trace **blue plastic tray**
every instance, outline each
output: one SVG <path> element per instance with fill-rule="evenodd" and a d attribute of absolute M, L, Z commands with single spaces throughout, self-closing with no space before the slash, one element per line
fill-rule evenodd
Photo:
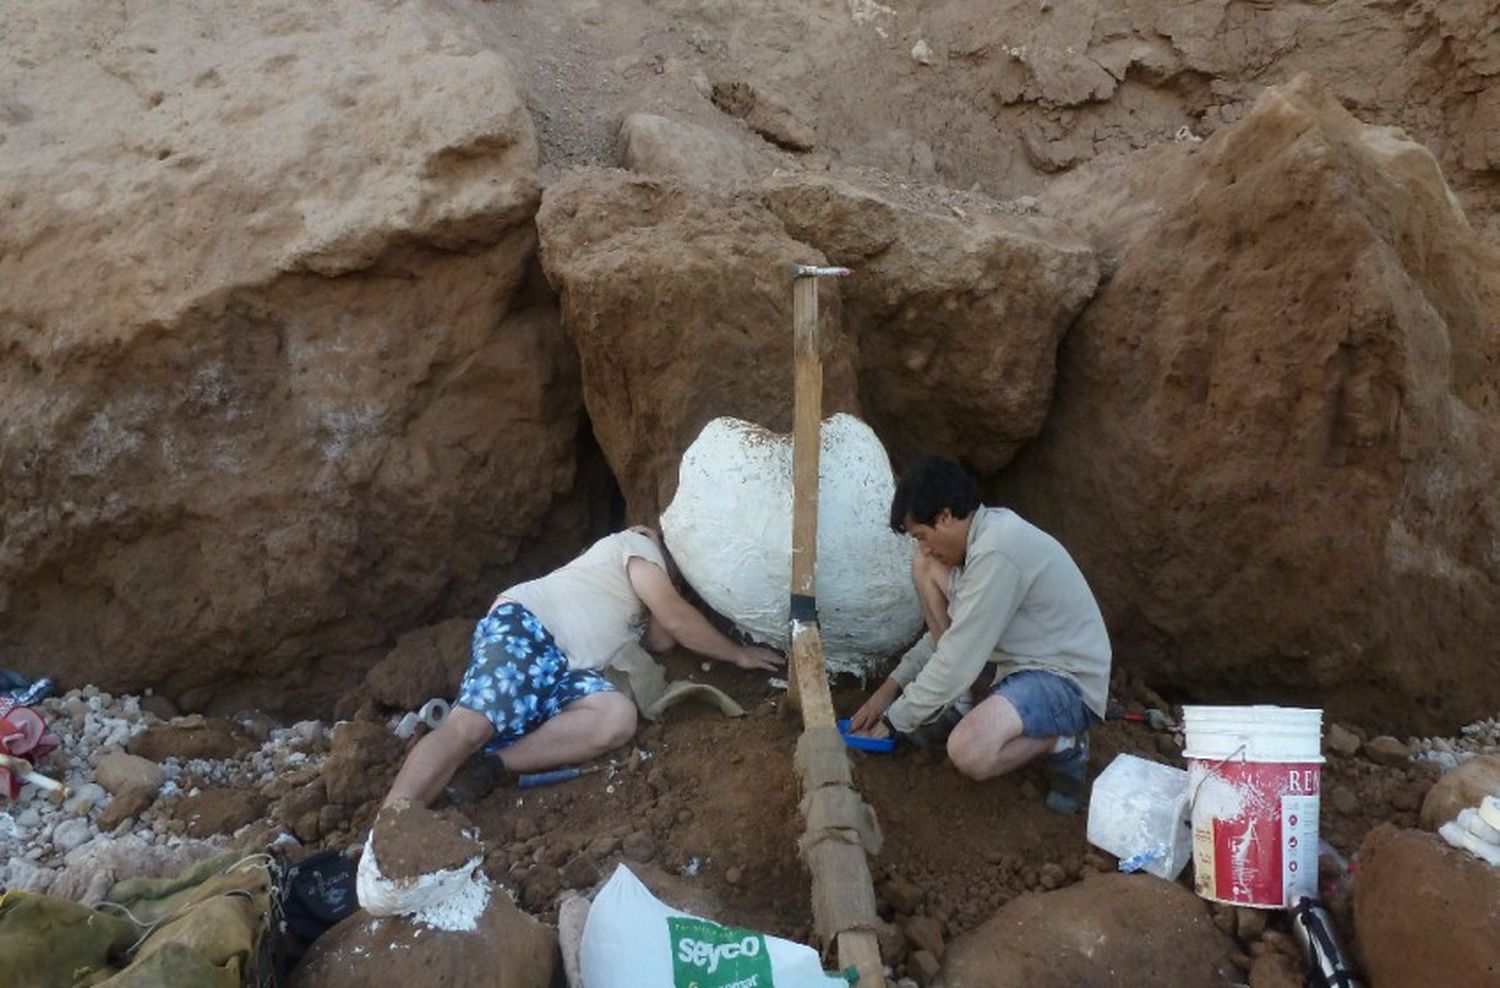
<path fill-rule="evenodd" d="M 847 746 L 860 750 L 878 754 L 891 753 L 895 748 L 898 740 L 893 737 L 879 739 L 848 734 L 850 719 L 839 719 L 836 724 Z"/>

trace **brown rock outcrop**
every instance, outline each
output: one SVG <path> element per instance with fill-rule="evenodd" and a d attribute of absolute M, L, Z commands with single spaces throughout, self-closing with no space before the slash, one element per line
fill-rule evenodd
<path fill-rule="evenodd" d="M 1099 272 L 1092 247 L 1054 220 L 991 214 L 942 215 L 902 204 L 834 178 L 788 174 L 771 179 L 763 186 L 773 209 L 793 236 L 823 251 L 832 263 L 855 267 L 856 275 L 844 292 L 844 322 L 860 342 L 860 398 L 870 421 L 897 460 L 926 449 L 957 456 L 981 473 L 991 473 L 1007 463 L 1021 444 L 1039 433 L 1050 404 L 1059 340 L 1098 286 Z"/>
<path fill-rule="evenodd" d="M 519 311 L 539 196 L 536 139 L 505 60 L 469 25 L 441 7 L 343 0 L 316 8 L 268 0 L 226 19 L 213 3 L 97 9 L 45 2 L 10 10 L 0 50 L 0 117 L 5 123 L 0 188 L 6 219 L 0 230 L 0 473 L 0 646 L 34 671 L 129 691 L 153 684 L 209 702 L 215 690 L 254 675 L 264 704 L 311 703 L 321 670 L 309 657 L 367 649 L 424 620 L 447 598 L 501 583 L 500 570 L 537 537 L 541 518 L 566 541 L 582 526 L 554 504 L 572 486 L 579 401 L 574 361 L 546 304 Z"/>
<path fill-rule="evenodd" d="M 954 940 L 944 951 L 939 985 L 952 988 L 1098 988 L 1119 985 L 1122 975 L 1139 988 L 1210 988 L 1234 981 L 1229 956 L 1236 944 L 1215 926 L 1204 903 L 1183 886 L 1142 875 L 1111 874 L 1091 877 L 1057 892 L 1025 894 L 1005 906 L 982 926 Z"/>
<path fill-rule="evenodd" d="M 619 172 L 588 170 L 573 174 L 547 189 L 537 220 L 544 268 L 561 297 L 564 323 L 580 354 L 585 401 L 596 435 L 635 517 L 652 517 L 672 499 L 680 456 L 708 420 L 723 415 L 737 416 L 780 432 L 790 430 L 792 399 L 791 263 L 825 263 L 821 253 L 789 237 L 778 221 L 754 200 L 730 197 Z M 856 411 L 853 344 L 840 323 L 837 287 L 826 284 L 821 294 L 824 359 L 824 412 Z"/>
<path fill-rule="evenodd" d="M 1359 850 L 1360 865 L 1353 887 L 1356 945 L 1369 981 L 1380 988 L 1424 988 L 1437 985 L 1500 985 L 1500 940 L 1494 933 L 1500 926 L 1500 869 L 1487 865 L 1466 852 L 1449 847 L 1435 835 L 1386 825 L 1373 829 Z"/>
<path fill-rule="evenodd" d="M 1305 77 L 1266 94 L 1247 117 L 1180 161 L 1147 207 L 1120 213 L 1134 225 L 1110 235 L 1119 246 L 1116 270 L 1064 343 L 1055 412 L 1040 438 L 1016 459 L 997 493 L 1070 546 L 1100 597 L 1120 655 L 1156 684 L 1208 698 L 1323 703 L 1334 717 L 1352 714 L 1416 728 L 1468 721 L 1500 706 L 1494 642 L 1500 634 L 1500 476 L 1500 333 L 1500 257 L 1471 232 L 1429 153 L 1397 132 L 1361 124 Z"/>
<path fill-rule="evenodd" d="M 1479 755 L 1444 775 L 1429 790 L 1421 806 L 1421 824 L 1424 829 L 1435 831 L 1444 824 L 1456 818 L 1463 809 L 1478 806 L 1484 797 L 1493 795 L 1500 799 L 1500 755 Z"/>

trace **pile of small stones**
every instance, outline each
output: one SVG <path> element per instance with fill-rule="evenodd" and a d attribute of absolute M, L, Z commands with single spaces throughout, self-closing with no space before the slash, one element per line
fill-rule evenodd
<path fill-rule="evenodd" d="M 1412 738 L 1408 743 L 1416 759 L 1435 762 L 1446 772 L 1478 756 L 1488 754 L 1500 754 L 1500 716 L 1474 722 L 1461 728 L 1459 734 L 1452 738 L 1433 737 Z"/>
<path fill-rule="evenodd" d="M 129 837 L 132 848 L 176 848 L 184 843 L 184 824 L 161 810 L 168 797 L 194 795 L 206 786 L 262 786 L 283 772 L 312 764 L 318 744 L 326 749 L 327 729 L 315 722 L 304 722 L 285 729 L 263 725 L 251 735 L 263 737 L 259 747 L 238 758 L 213 759 L 165 757 L 158 764 L 161 782 L 154 796 L 162 800 L 127 816 L 109 810 L 115 799 L 94 776 L 101 757 L 123 753 L 133 736 L 165 721 L 143 706 L 143 696 L 115 696 L 90 685 L 41 702 L 33 706 L 60 740 L 61 746 L 38 761 L 37 771 L 68 786 L 68 796 L 61 801 L 36 785 L 27 785 L 13 802 L 0 797 L 0 888 L 45 891 L 66 867 L 104 850 L 104 845 Z"/>

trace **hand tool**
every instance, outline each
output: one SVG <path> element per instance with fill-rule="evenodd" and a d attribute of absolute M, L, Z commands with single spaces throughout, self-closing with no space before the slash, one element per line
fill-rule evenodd
<path fill-rule="evenodd" d="M 534 788 L 572 780 L 583 775 L 597 772 L 604 768 L 603 764 L 595 763 L 590 765 L 571 767 L 542 772 L 521 774 L 518 778 L 518 786 L 523 789 Z"/>

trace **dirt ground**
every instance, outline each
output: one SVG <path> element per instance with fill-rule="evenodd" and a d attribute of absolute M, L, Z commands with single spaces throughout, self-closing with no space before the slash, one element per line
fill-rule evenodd
<path fill-rule="evenodd" d="M 524 790 L 512 778 L 478 801 L 438 807 L 477 827 L 489 876 L 509 890 L 527 913 L 555 925 L 560 904 L 573 891 L 589 893 L 623 861 L 665 901 L 685 911 L 811 943 L 810 880 L 795 848 L 803 827 L 793 755 L 801 723 L 782 712 L 785 695 L 766 673 L 744 671 L 679 653 L 666 657 L 671 678 L 705 681 L 731 694 L 748 712 L 736 720 L 697 702 L 680 705 L 576 780 Z M 980 925 L 1023 892 L 1058 890 L 1118 867 L 1114 858 L 1086 844 L 1086 815 L 1060 816 L 1044 807 L 1047 780 L 1040 765 L 984 784 L 962 779 L 940 754 L 905 748 L 892 755 L 852 754 L 859 791 L 876 811 L 885 840 L 870 862 L 882 919 L 882 955 L 898 974 Z M 292 833 L 304 854 L 327 847 L 353 852 L 363 845 L 381 800 L 411 743 L 393 735 L 391 713 L 368 700 L 352 719 L 329 728 L 311 721 L 279 728 L 265 715 L 242 714 L 229 721 L 192 716 L 154 724 L 128 742 L 130 750 L 166 768 L 172 785 L 136 819 L 105 820 L 96 810 L 88 823 L 104 846 L 130 833 L 154 841 L 222 835 L 245 847 L 263 847 Z M 1417 827 L 1424 800 L 1442 768 L 1392 738 L 1375 738 L 1360 724 L 1327 725 L 1320 831 L 1327 845 L 1321 889 L 1346 945 L 1355 947 L 1349 879 L 1358 849 L 1375 826 Z M 1271 953 L 1280 969 L 1302 963 L 1283 913 L 1209 906 L 1206 915 L 1237 944 L 1227 958 L 1246 976 Z M 1092 732 L 1090 776 L 1097 775 L 1121 752 L 1182 766 L 1180 734 L 1113 719 Z M 46 708 L 73 739 L 57 767 L 76 786 L 93 785 L 86 728 L 94 708 L 114 710 L 121 702 L 102 695 L 86 698 L 70 694 Z M 27 853 L 51 868 L 52 830 L 66 814 L 29 802 L 12 822 L 30 834 Z M 1121 668 L 1111 686 L 1112 706 L 1133 713 L 1155 708 L 1180 716 L 1180 709 Z M 868 687 L 843 678 L 834 684 L 835 706 L 843 713 L 857 708 Z M 70 871 L 58 888 L 80 884 Z M 442 848 L 418 848 L 424 861 Z M 431 658 L 413 652 L 414 667 Z M 400 853 L 389 864 L 403 871 Z M 106 718 L 103 727 L 128 723 Z"/>
<path fill-rule="evenodd" d="M 746 718 L 731 720 L 705 705 L 689 704 L 670 710 L 664 722 L 642 727 L 633 750 L 624 748 L 605 771 L 545 788 L 522 791 L 509 782 L 464 812 L 477 823 L 490 852 L 485 869 L 535 915 L 554 922 L 560 894 L 568 888 L 588 889 L 622 860 L 675 905 L 797 940 L 811 939 L 809 882 L 794 843 L 802 828 L 792 753 L 801 725 L 781 712 L 784 693 L 767 686 L 767 676 L 714 665 L 705 671 L 687 655 L 670 656 L 671 675 L 710 682 L 734 696 L 747 710 Z M 1116 860 L 1086 844 L 1086 813 L 1065 817 L 1046 809 L 1044 771 L 1038 766 L 983 784 L 961 778 L 941 755 L 907 748 L 891 756 L 852 753 L 860 792 L 878 813 L 885 846 L 871 864 L 883 917 L 899 924 L 915 914 L 938 920 L 947 940 L 976 927 L 1022 891 L 1061 888 L 1095 872 L 1115 870 Z M 1436 772 L 1424 766 L 1386 767 L 1356 759 L 1329 758 L 1323 792 L 1347 787 L 1354 799 L 1324 800 L 1323 835 L 1344 858 L 1351 857 L 1370 828 L 1387 820 L 1409 827 Z M 1180 765 L 1180 740 L 1137 723 L 1113 720 L 1092 732 L 1091 778 L 1122 751 Z M 834 687 L 835 706 L 844 713 L 855 708 L 866 690 L 854 679 L 841 679 Z M 1116 682 L 1126 710 L 1160 704 L 1159 696 Z M 1347 920 L 1347 902 L 1333 870 L 1327 885 L 1337 918 Z"/>

